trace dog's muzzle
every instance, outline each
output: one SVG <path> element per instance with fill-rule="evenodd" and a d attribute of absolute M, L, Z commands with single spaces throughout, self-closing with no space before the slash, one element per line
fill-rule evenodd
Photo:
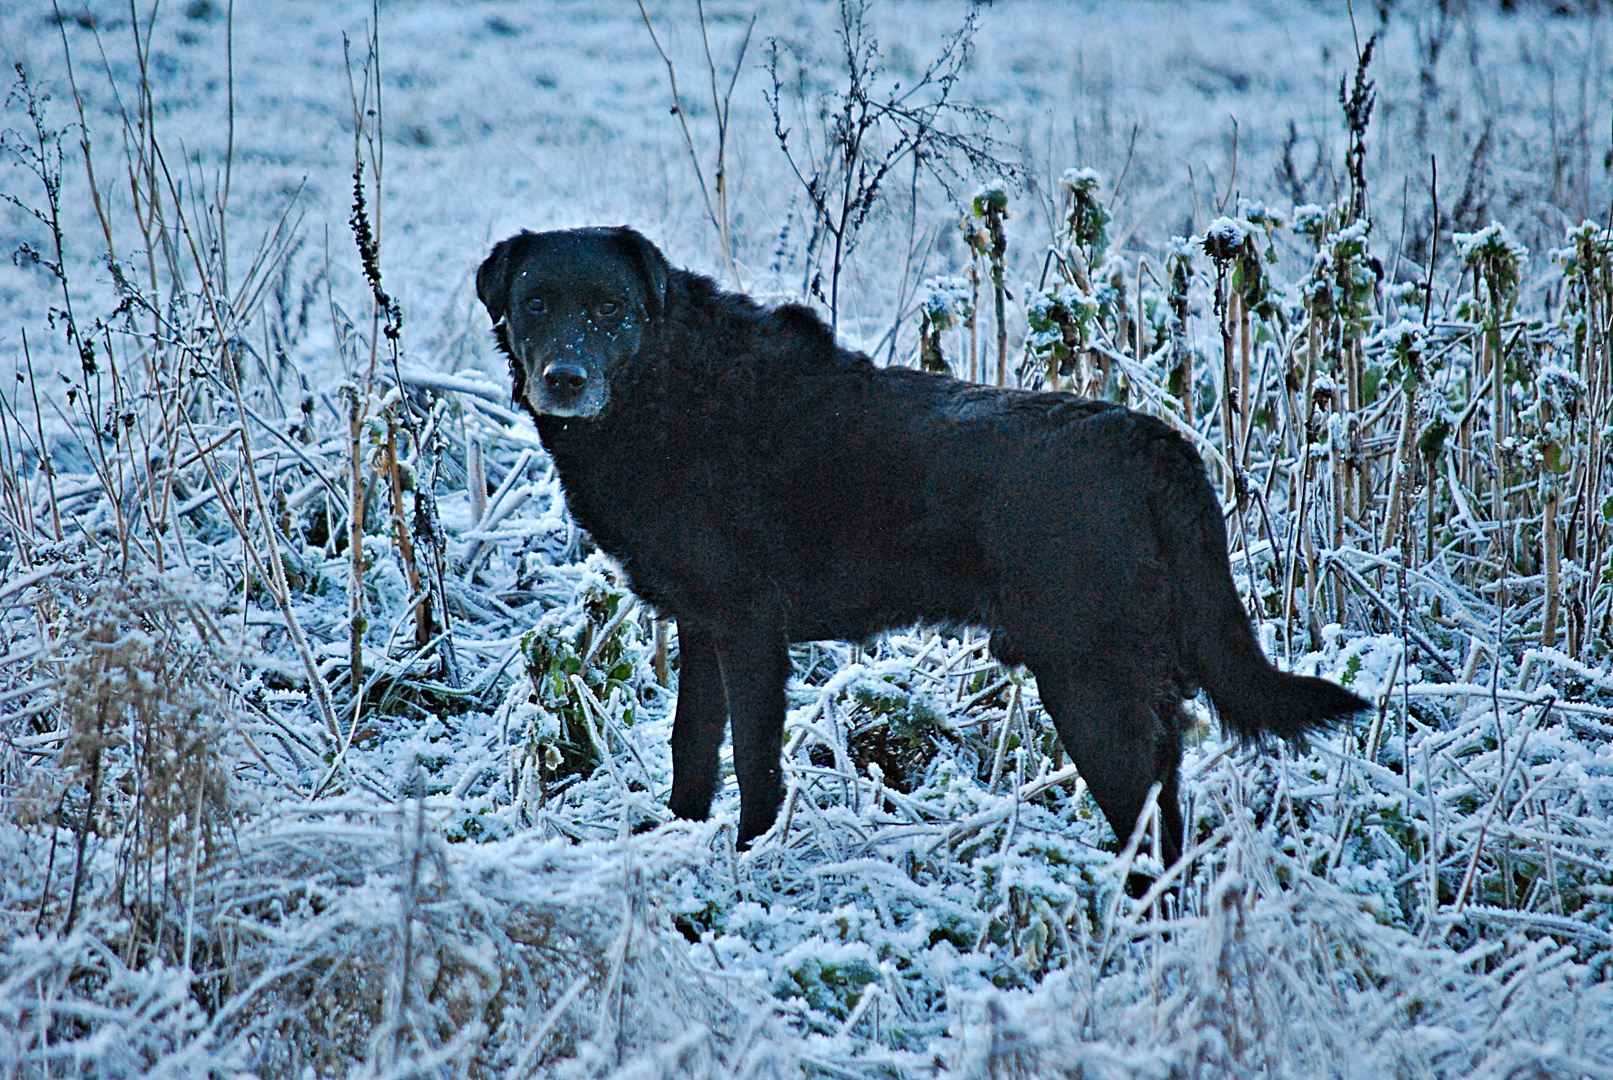
<path fill-rule="evenodd" d="M 522 351 L 535 361 L 526 369 L 534 373 L 525 390 L 527 404 L 533 414 L 568 417 L 590 417 L 598 415 L 605 407 L 609 394 L 600 370 L 582 359 L 569 355 L 543 357 L 536 348 Z"/>

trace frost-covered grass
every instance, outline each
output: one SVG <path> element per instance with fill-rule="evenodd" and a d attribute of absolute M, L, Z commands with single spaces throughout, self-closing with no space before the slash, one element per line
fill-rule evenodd
<path fill-rule="evenodd" d="M 713 170 L 725 80 L 756 8 L 707 4 L 717 102 L 698 26 L 683 5 L 647 8 L 677 73 L 703 191 L 637 5 L 412 2 L 382 8 L 377 58 L 363 5 L 273 4 L 196 3 L 130 16 L 118 5 L 0 10 L 0 47 L 27 72 L 6 109 L 5 230 L 26 247 L 0 276 L 0 1068 L 6 1076 L 1598 1076 L 1613 1073 L 1613 458 L 1613 246 L 1609 216 L 1606 19 L 1409 5 L 1361 18 L 1378 97 L 1354 171 L 1338 86 L 1355 84 L 1356 37 L 1341 7 L 1011 4 L 985 9 L 953 100 L 993 110 L 980 129 L 1020 179 L 896 168 L 843 271 L 839 329 L 881 360 L 996 376 L 1000 279 L 1008 379 L 1112 397 L 1166 417 L 1201 446 L 1226 505 L 1234 571 L 1271 657 L 1348 684 L 1376 707 L 1349 730 L 1264 753 L 1224 742 L 1201 703 L 1183 769 L 1189 855 L 1140 903 L 1122 888 L 1131 869 L 1161 875 L 1152 829 L 1114 838 L 1052 734 L 1031 678 L 993 663 L 982 636 L 913 628 L 863 647 L 827 642 L 794 650 L 780 823 L 749 852 L 734 850 L 737 791 L 726 784 L 711 823 L 672 822 L 666 810 L 678 644 L 567 519 L 554 471 L 509 397 L 471 283 L 488 244 L 516 228 L 631 221 L 686 263 L 764 296 L 809 296 L 832 255 L 773 136 L 764 42 L 781 41 L 781 121 L 809 141 L 820 93 L 843 91 L 831 7 L 760 9 L 728 111 L 721 199 Z M 885 79 L 912 86 L 965 16 L 953 5 L 892 2 L 869 11 Z M 1439 227 L 1429 200 L 1428 155 L 1439 156 Z M 352 226 L 356 148 L 364 225 Z"/>

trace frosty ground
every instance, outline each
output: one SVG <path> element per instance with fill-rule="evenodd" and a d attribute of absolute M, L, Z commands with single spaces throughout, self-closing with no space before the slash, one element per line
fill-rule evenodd
<path fill-rule="evenodd" d="M 1121 397 L 1192 432 L 1227 503 L 1235 574 L 1276 662 L 1347 683 L 1376 707 L 1350 730 L 1264 754 L 1223 741 L 1202 704 L 1184 771 L 1191 857 L 1155 905 L 1120 888 L 1132 866 L 1157 871 L 1150 833 L 1115 839 L 1056 745 L 1030 678 L 992 663 L 981 636 L 915 628 L 862 648 L 829 642 L 796 649 L 786 750 L 787 806 L 777 830 L 748 853 L 734 850 L 731 779 L 709 824 L 667 820 L 677 643 L 571 524 L 534 430 L 512 407 L 472 278 L 490 243 L 518 229 L 630 222 L 683 264 L 762 297 L 824 304 L 831 245 L 775 134 L 768 47 L 776 41 L 778 125 L 833 184 L 821 102 L 842 88 L 841 7 L 707 3 L 655 5 L 613 3 L 201 3 L 0 10 L 0 52 L 25 75 L 8 103 L 0 280 L 0 731 L 0 1063 L 8 1076 L 774 1076 L 1613 1076 L 1613 707 L 1609 443 L 1612 63 L 1606 16 L 1531 6 L 1305 4 L 880 3 L 865 12 L 885 94 L 917 85 L 972 11 L 980 23 L 952 94 L 993 114 L 960 118 L 1010 171 L 1003 269 L 1011 380 Z M 975 267 L 974 372 L 997 363 L 986 218 L 970 199 L 999 176 L 922 171 L 900 158 L 844 266 L 838 332 L 882 363 L 919 364 L 925 334 L 957 372 L 971 370 L 965 274 Z M 1356 186 L 1340 98 L 1373 34 L 1376 97 Z"/>

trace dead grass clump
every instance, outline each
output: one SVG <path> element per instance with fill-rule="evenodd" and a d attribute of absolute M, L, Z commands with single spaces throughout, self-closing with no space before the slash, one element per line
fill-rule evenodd
<path fill-rule="evenodd" d="M 197 979 L 218 979 L 223 1006 L 212 1020 L 215 1036 L 245 1055 L 254 1076 L 285 1077 L 404 1073 L 435 1061 L 468 1078 L 522 1075 L 573 1058 L 590 1063 L 584 1074 L 603 1073 L 701 1028 L 726 1043 L 735 1034 L 737 1011 L 675 944 L 650 879 L 661 875 L 561 841 L 518 841 L 467 848 L 448 844 L 407 804 L 393 818 L 358 809 L 295 807 L 256 822 L 235 858 L 217 868 L 199 887 L 198 922 L 213 928 L 222 965 Z"/>
<path fill-rule="evenodd" d="M 86 575 L 56 580 L 38 605 L 41 616 L 58 611 L 50 636 L 56 646 L 40 666 L 52 672 L 44 687 L 50 703 L 31 720 L 32 735 L 52 735 L 58 748 L 51 767 L 37 770 L 31 790 L 14 804 L 20 821 L 44 826 L 51 833 L 49 867 L 40 897 L 36 929 L 69 932 L 89 905 L 129 919 L 129 929 L 119 954 L 131 966 L 153 956 L 186 966 L 192 941 L 186 917 L 187 899 L 198 871 L 210 864 L 223 843 L 232 814 L 229 733 L 231 668 L 224 640 L 199 599 L 176 585 L 174 575 Z"/>

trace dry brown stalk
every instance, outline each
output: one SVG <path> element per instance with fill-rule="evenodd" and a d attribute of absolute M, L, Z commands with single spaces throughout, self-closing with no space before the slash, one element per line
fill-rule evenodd
<path fill-rule="evenodd" d="M 488 507 L 486 474 L 481 441 L 468 423 L 466 429 L 466 487 L 472 522 L 481 523 L 486 517 Z"/>
<path fill-rule="evenodd" d="M 366 627 L 363 604 L 364 544 L 364 528 L 366 489 L 362 459 L 361 435 L 364 416 L 358 389 L 350 383 L 342 388 L 349 404 L 349 553 L 351 569 L 349 591 L 350 676 L 354 699 L 354 715 L 358 716 L 364 684 L 363 665 L 363 639 Z"/>
<path fill-rule="evenodd" d="M 975 256 L 971 258 L 967 274 L 971 289 L 970 310 L 966 322 L 969 334 L 968 353 L 969 373 L 968 377 L 971 382 L 982 382 L 979 354 L 978 315 L 979 303 L 979 258 Z"/>
<path fill-rule="evenodd" d="M 1391 475 L 1391 483 L 1380 547 L 1384 549 L 1392 548 L 1399 540 L 1411 483 L 1416 433 L 1417 401 L 1417 380 L 1409 380 L 1403 392 L 1403 405 L 1399 435 Z"/>
<path fill-rule="evenodd" d="M 1558 510 L 1558 494 L 1554 485 L 1547 493 L 1543 510 L 1543 539 L 1546 583 L 1545 604 L 1541 634 L 1541 642 L 1544 648 L 1554 648 L 1556 641 L 1556 627 L 1558 616 L 1560 585 L 1560 544 L 1557 520 Z"/>
<path fill-rule="evenodd" d="M 386 410 L 387 440 L 385 451 L 385 465 L 390 493 L 394 537 L 409 585 L 411 600 L 415 603 L 416 647 L 423 648 L 431 641 L 432 632 L 431 599 L 429 593 L 422 595 L 421 578 L 416 558 L 412 536 L 404 509 L 403 494 L 403 470 L 397 452 L 397 406 L 393 405 Z"/>
<path fill-rule="evenodd" d="M 1234 290 L 1233 309 L 1239 337 L 1239 375 L 1237 403 L 1240 411 L 1239 440 L 1237 462 L 1247 461 L 1249 439 L 1255 410 L 1252 395 L 1255 389 L 1251 386 L 1252 320 L 1241 293 Z"/>
<path fill-rule="evenodd" d="M 1217 274 L 1215 288 L 1216 314 L 1222 349 L 1221 383 L 1222 431 L 1225 455 L 1229 461 L 1238 460 L 1237 443 L 1237 416 L 1244 405 L 1239 398 L 1239 385 L 1233 357 L 1235 345 L 1237 312 L 1241 302 L 1236 289 L 1227 288 L 1225 260 L 1216 259 Z M 1227 494 L 1231 494 L 1235 481 L 1231 474 L 1222 478 Z"/>

